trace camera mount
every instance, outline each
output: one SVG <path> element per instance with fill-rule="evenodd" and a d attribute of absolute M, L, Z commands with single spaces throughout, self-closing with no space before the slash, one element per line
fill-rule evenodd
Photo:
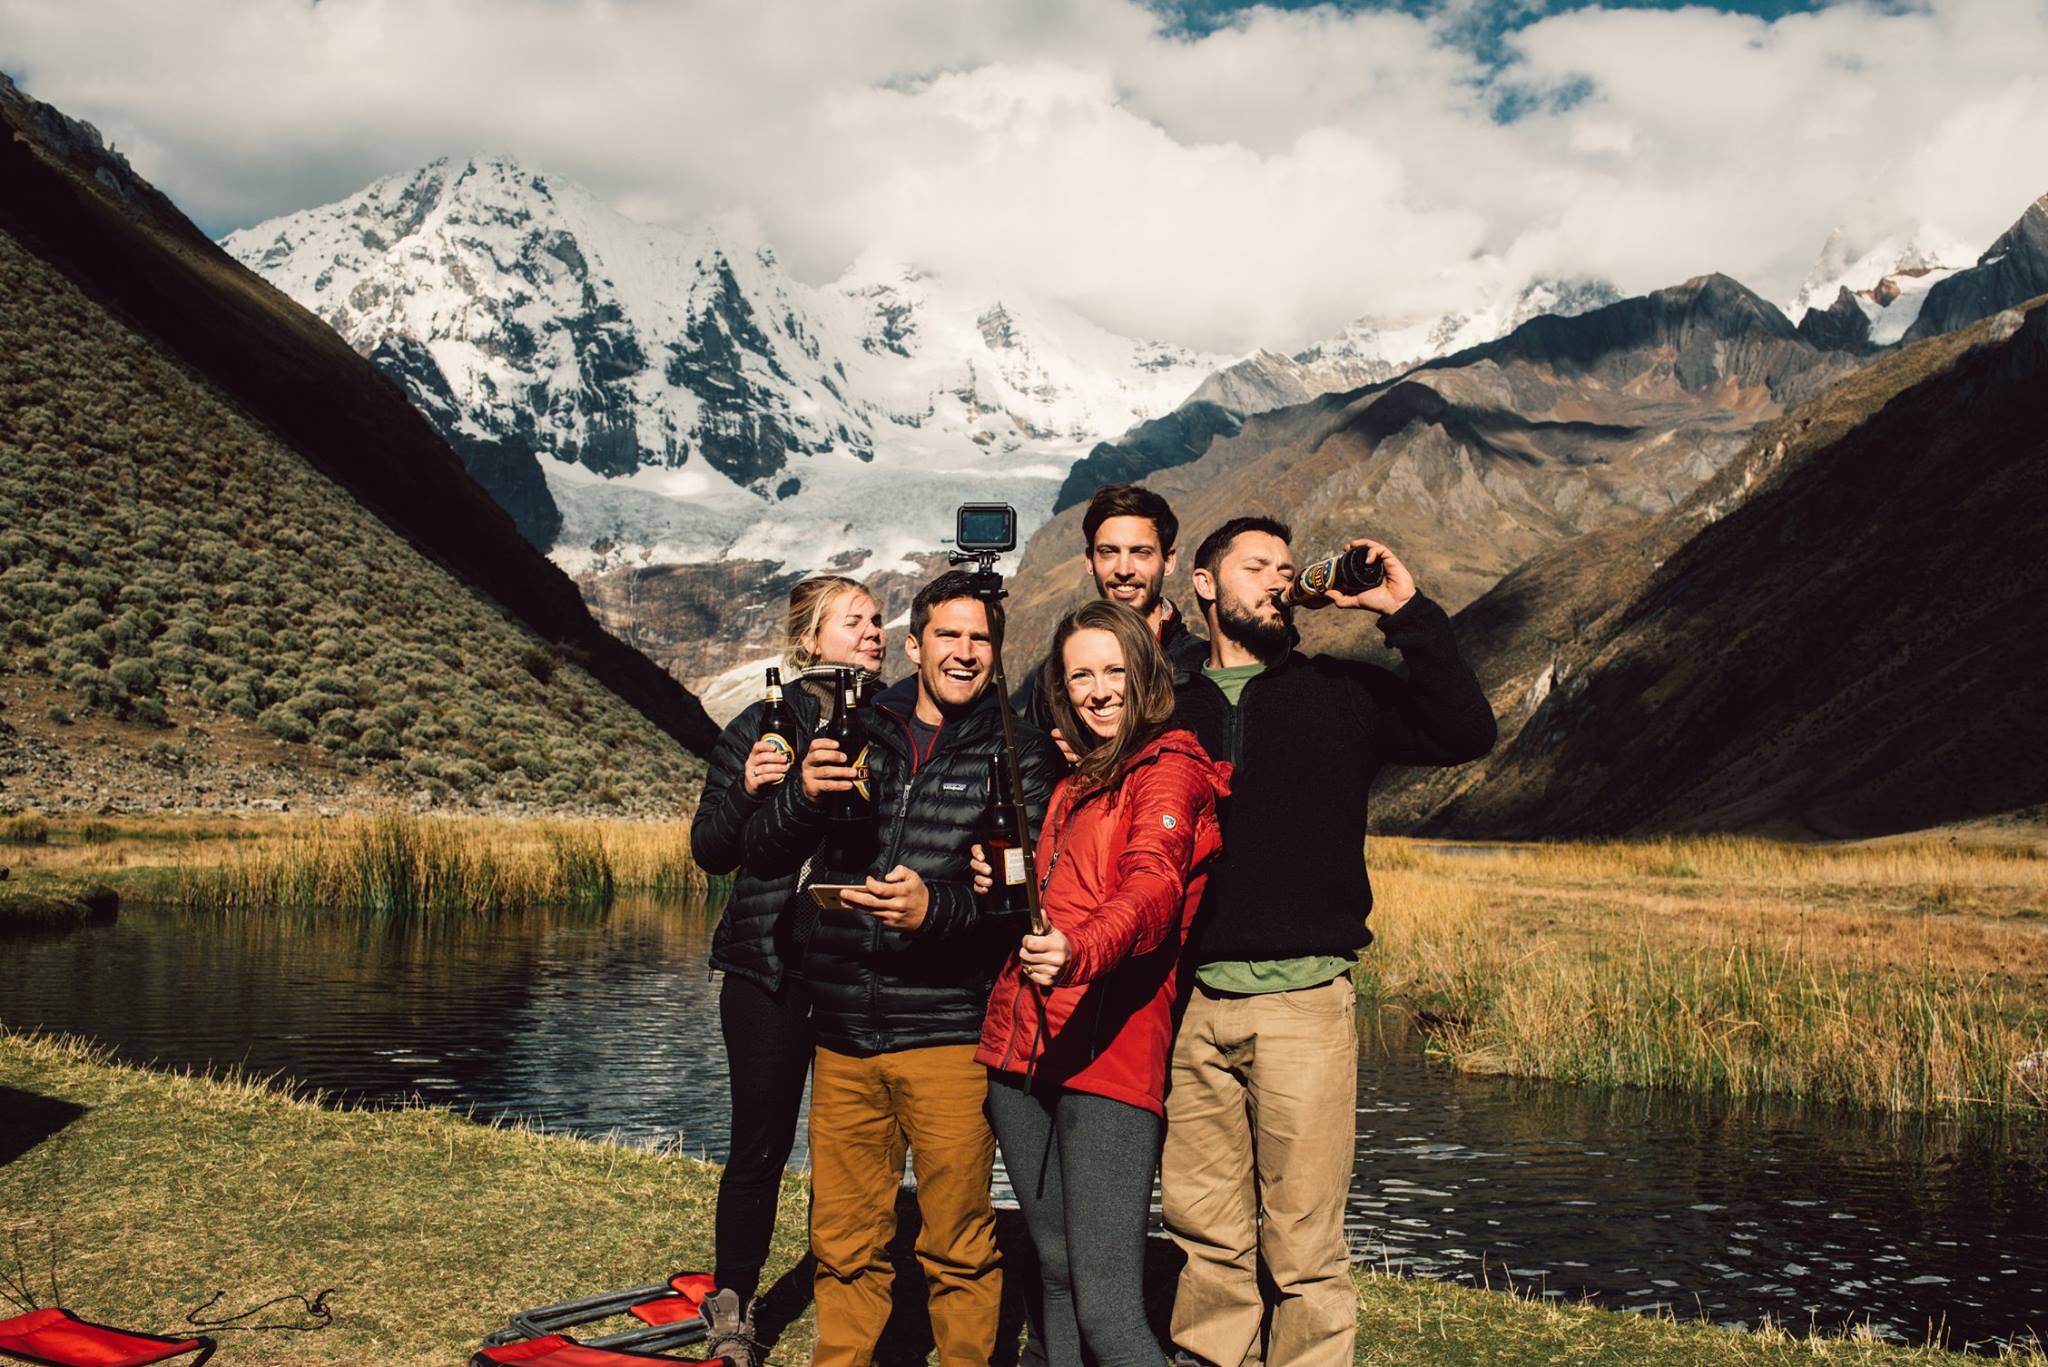
<path fill-rule="evenodd" d="M 955 566 L 975 565 L 971 575 L 977 596 L 992 619 L 1007 594 L 1003 576 L 994 569 L 998 558 L 1016 546 L 1016 515 L 1007 504 L 965 504 L 956 513 L 956 548 L 947 553 L 948 563 Z M 1026 851 L 1035 850 L 1035 841 L 1025 800 L 1015 734 L 1015 721 L 1002 662 L 1000 646 L 992 652 L 992 681 L 1002 726 L 1005 777 L 1017 821 L 1019 842 Z M 1038 879 L 1027 876 L 1024 885 L 1033 934 L 1043 935 L 1051 928 L 1041 906 Z"/>

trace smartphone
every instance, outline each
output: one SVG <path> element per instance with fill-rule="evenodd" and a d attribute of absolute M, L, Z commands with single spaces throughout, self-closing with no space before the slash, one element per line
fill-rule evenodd
<path fill-rule="evenodd" d="M 852 884 L 812 884 L 808 886 L 807 891 L 814 903 L 822 909 L 847 909 L 843 894 L 850 890 L 865 890 L 865 883 Z"/>

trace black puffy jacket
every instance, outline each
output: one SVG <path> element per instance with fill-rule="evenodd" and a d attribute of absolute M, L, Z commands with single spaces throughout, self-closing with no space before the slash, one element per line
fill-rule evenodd
<path fill-rule="evenodd" d="M 923 878 L 931 894 L 926 919 L 916 932 L 893 931 L 858 909 L 822 910 L 802 963 L 819 1041 L 841 1052 L 871 1054 L 938 1045 L 978 1043 L 993 977 L 1027 926 L 1012 920 L 996 923 L 981 914 L 971 889 L 969 854 L 984 801 L 990 758 L 1002 752 L 1001 718 L 992 689 L 971 712 L 943 726 L 932 754 L 914 766 L 908 724 L 916 698 L 915 676 L 885 690 L 860 714 L 870 740 L 868 764 L 877 822 L 866 838 L 820 853 L 829 825 L 794 777 L 779 787 L 745 828 L 747 866 L 794 876 L 814 851 L 819 853 L 806 883 L 847 883 L 906 864 Z M 1062 765 L 1049 740 L 1036 728 L 1020 721 L 1016 728 L 1030 824 L 1035 834 Z"/>
<path fill-rule="evenodd" d="M 704 788 L 691 828 L 691 856 L 700 867 L 712 874 L 736 873 L 735 882 L 711 941 L 711 968 L 748 979 L 773 992 L 779 988 L 791 957 L 790 918 L 783 915 L 796 889 L 795 871 L 763 871 L 745 863 L 745 824 L 765 806 L 774 789 L 750 797 L 741 781 L 747 755 L 759 736 L 762 702 L 756 702 L 740 713 L 720 734 L 708 766 Z M 785 687 L 785 701 L 797 734 L 789 737 L 800 755 L 819 722 L 836 703 L 833 693 L 834 670 L 828 666 L 808 670 Z M 879 682 L 871 675 L 863 675 L 864 696 L 871 696 Z"/>

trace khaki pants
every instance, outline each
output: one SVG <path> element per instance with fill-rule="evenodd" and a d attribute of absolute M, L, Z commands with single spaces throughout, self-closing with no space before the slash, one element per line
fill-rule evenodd
<path fill-rule="evenodd" d="M 1355 1148 L 1357 1052 L 1354 992 L 1348 976 L 1318 987 L 1254 996 L 1215 995 L 1197 983 L 1177 1035 L 1171 1072 L 1161 1178 L 1164 1224 L 1188 1260 L 1178 1286 L 1172 1321 L 1173 1342 L 1219 1367 L 1267 1362 L 1279 1367 L 1349 1367 L 1353 1360 L 1357 1310 L 1342 1222 Z M 1261 1260 L 1279 1291 L 1263 1359 L 1258 1339 L 1264 1307 L 1256 1273 Z"/>
<path fill-rule="evenodd" d="M 895 1232 L 895 1204 L 908 1147 L 912 1151 L 921 1224 L 915 1250 L 927 1281 L 929 1313 L 941 1365 L 985 1367 L 994 1346 L 1000 1309 L 1001 1281 L 990 1192 L 994 1140 L 984 1113 L 988 1073 L 973 1057 L 976 1046 L 963 1043 L 858 1058 L 819 1047 L 814 1063 L 809 1133 L 813 1188 L 811 1227 L 817 1333 L 813 1367 L 867 1367 L 890 1313 L 893 1277 L 886 1249 Z"/>

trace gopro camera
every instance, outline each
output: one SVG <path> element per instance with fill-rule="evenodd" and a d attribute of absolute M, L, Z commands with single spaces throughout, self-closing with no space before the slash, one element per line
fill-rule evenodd
<path fill-rule="evenodd" d="M 958 552 L 969 554 L 1003 553 L 1015 549 L 1017 542 L 1017 516 L 1014 508 L 1006 503 L 967 503 L 959 506 L 956 512 L 956 528 L 955 545 Z"/>

